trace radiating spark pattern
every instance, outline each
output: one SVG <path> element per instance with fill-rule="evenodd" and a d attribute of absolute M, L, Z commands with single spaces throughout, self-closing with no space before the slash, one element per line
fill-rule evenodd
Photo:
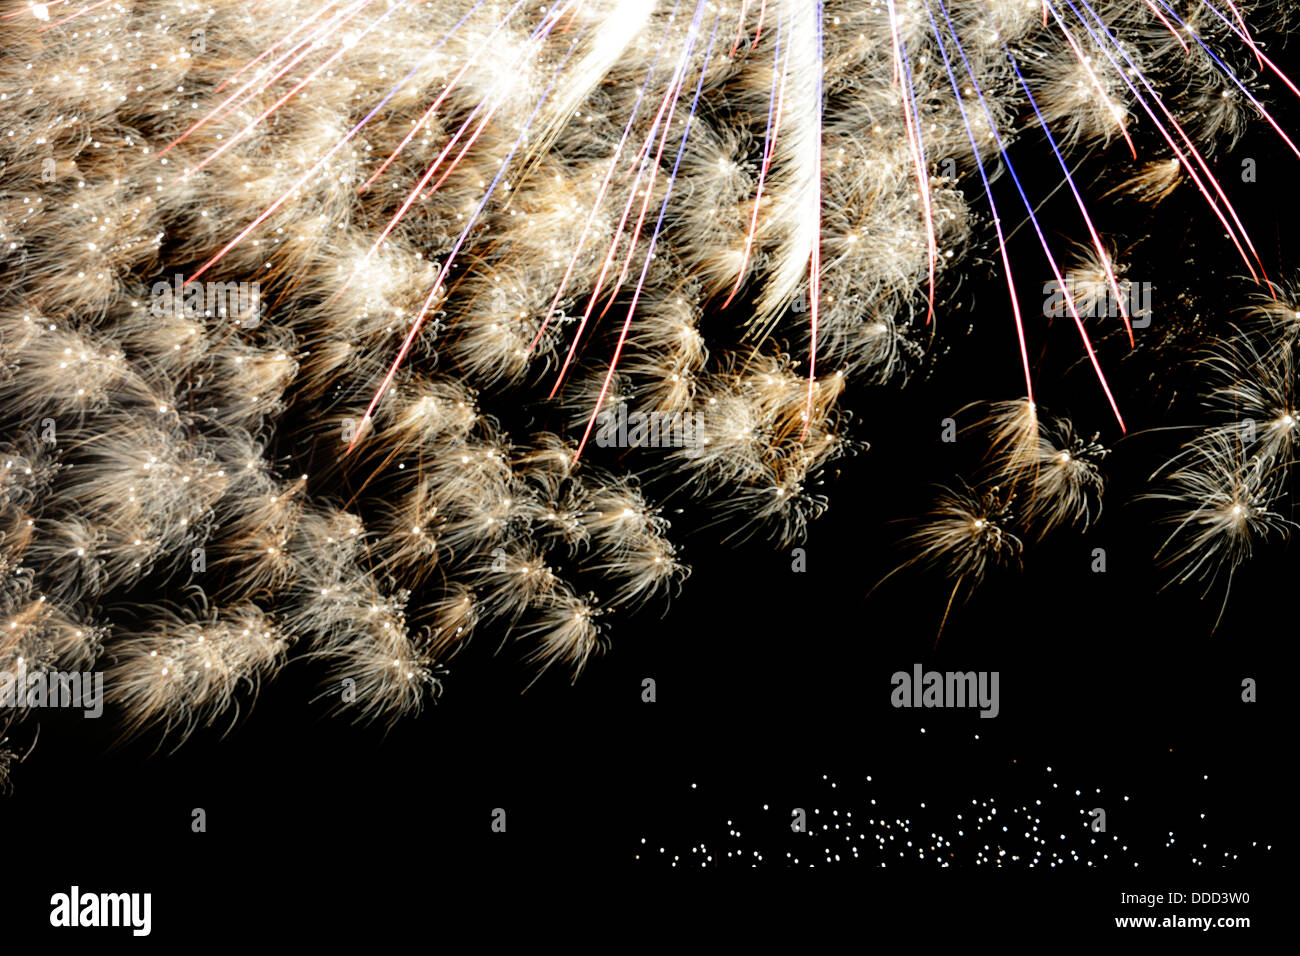
<path fill-rule="evenodd" d="M 1295 312 L 1267 270 L 1214 160 L 1254 115 L 1300 158 L 1261 75 L 1300 95 L 1267 50 L 1289 27 L 1282 5 L 1201 0 L 565 0 L 548 6 L 498 0 L 219 0 L 215 3 L 54 0 L 0 13 L 0 144 L 6 179 L 0 199 L 0 395 L 6 427 L 0 478 L 0 666 L 20 657 L 48 668 L 116 648 L 113 694 L 137 726 L 188 730 L 236 711 L 239 693 L 269 681 L 292 652 L 323 663 L 325 698 L 357 718 L 393 720 L 436 694 L 448 660 L 479 630 L 523 645 L 523 659 L 580 670 L 619 613 L 672 593 L 688 573 L 662 510 L 682 494 L 732 539 L 758 531 L 794 543 L 831 502 L 820 488 L 832 463 L 864 445 L 863 387 L 900 381 L 922 364 L 982 260 L 999 272 L 1008 296 L 987 318 L 1016 342 L 979 370 L 995 405 L 996 474 L 944 499 L 938 527 L 912 541 L 958 580 L 948 601 L 1049 529 L 1087 526 L 1100 506 L 1100 458 L 1126 427 L 1116 367 L 1143 348 L 1126 295 L 1132 237 L 1108 232 L 1097 206 L 1121 195 L 1154 205 L 1192 184 L 1201 229 L 1243 261 L 1269 320 L 1205 367 L 1215 383 L 1229 355 L 1268 357 L 1236 372 L 1261 381 L 1212 387 L 1260 406 L 1260 429 L 1246 453 L 1209 436 L 1167 468 L 1180 514 L 1165 552 L 1193 579 L 1242 562 L 1259 536 L 1290 527 L 1276 509 L 1292 455 Z M 1035 403 L 1067 398 L 1072 386 L 1043 372 L 1048 340 L 1031 285 L 1053 278 L 1110 418 L 1086 441 Z M 1077 292 L 1065 245 L 1039 213 L 1052 194 L 1025 173 L 1042 159 L 1081 215 L 1092 284 Z M 1107 159 L 1143 162 L 1100 197 L 1079 167 Z M 1008 210 L 1023 206 L 1039 249 L 1018 254 Z M 1085 315 L 1105 296 L 1119 302 L 1117 315 Z"/>

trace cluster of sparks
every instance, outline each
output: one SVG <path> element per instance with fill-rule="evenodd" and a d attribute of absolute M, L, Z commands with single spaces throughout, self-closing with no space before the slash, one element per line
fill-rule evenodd
<path fill-rule="evenodd" d="M 992 213 L 1008 286 L 1028 398 L 1033 401 L 1033 385 L 1023 319 L 981 139 L 1005 163 L 1040 241 L 1054 278 L 1060 283 L 1091 365 L 1122 430 L 1124 423 L 1063 272 L 1016 174 L 1006 140 L 984 95 L 978 76 L 943 0 L 887 0 L 894 73 L 925 220 L 929 280 L 927 323 L 933 318 L 937 251 L 924 136 L 904 33 L 914 28 L 911 20 L 928 24 L 970 138 L 970 144 Z M 636 173 L 612 243 L 550 395 L 558 390 L 595 307 L 598 304 L 611 266 L 617 265 L 619 238 L 623 236 L 637 195 L 643 196 L 614 290 L 622 289 L 643 236 L 657 175 L 660 173 L 672 123 L 686 91 L 689 70 L 710 19 L 706 46 L 672 170 L 668 172 L 656 222 L 647 240 L 642 270 L 633 286 L 625 321 L 593 411 L 577 449 L 580 456 L 607 394 L 654 254 L 706 77 L 714 55 L 724 6 L 697 0 L 677 63 L 664 68 L 670 76 L 648 133 L 631 159 Z M 1041 0 L 1043 24 L 1058 27 L 1100 100 L 1111 110 L 1117 132 L 1137 159 L 1137 150 L 1126 128 L 1128 108 L 1113 100 L 1075 34 L 1087 34 L 1164 140 L 1188 177 L 1219 220 L 1253 280 L 1273 288 L 1248 233 L 1202 152 L 1165 104 L 1121 40 L 1086 0 L 1078 5 Z M 781 50 L 782 29 L 816 33 L 816 96 L 813 102 L 818 115 L 815 167 L 821 168 L 823 3 L 774 2 L 772 86 L 762 163 L 735 286 L 724 304 L 728 306 L 741 289 L 759 225 L 764 186 L 787 107 L 785 94 L 791 72 L 790 54 Z M 160 158 L 215 118 L 264 92 L 327 40 L 338 37 L 371 4 L 356 2 L 326 18 L 327 4 L 237 71 L 222 86 L 230 84 L 264 60 L 267 62 L 218 106 L 159 152 Z M 447 257 L 364 416 L 364 429 L 420 332 L 461 248 L 521 147 L 575 49 L 573 39 L 528 120 Z M 417 199 L 428 200 L 455 171 L 500 107 L 500 98 L 490 93 L 469 116 L 409 192 L 356 269 L 362 270 Z M 1016 57 L 998 30 L 999 10 L 988 13 L 992 42 L 1000 44 L 1076 201 L 1092 246 L 1106 267 L 1105 279 L 1114 293 L 1132 344 L 1131 322 L 1110 256 Z M 414 68 L 309 170 L 262 213 L 186 279 L 191 284 L 255 231 L 306 182 L 321 172 L 328 160 L 357 136 L 419 68 Z M 1166 0 L 1143 0 L 1173 39 L 1189 55 L 1193 41 L 1252 103 L 1299 159 L 1300 150 L 1243 82 Z M 406 2 L 398 2 L 359 30 L 343 35 L 339 48 L 258 115 L 237 134 L 186 170 L 182 179 L 207 167 L 339 59 Z M 655 78 L 653 66 L 641 89 L 567 270 L 530 349 L 540 340 L 566 292 L 568 281 L 629 140 L 642 96 Z M 422 118 L 357 191 L 370 189 L 446 100 L 456 83 L 494 41 L 503 26 L 525 6 L 519 0 L 429 107 Z M 811 414 L 816 378 L 821 256 L 820 242 L 809 251 L 809 390 L 805 419 Z M 523 55 L 534 54 L 570 29 L 557 29 L 566 20 L 572 25 L 583 0 L 568 0 L 547 10 L 528 38 Z M 1208 0 L 1202 0 L 1205 10 L 1219 18 L 1263 64 L 1300 97 L 1300 90 L 1257 45 L 1241 13 L 1229 0 L 1231 19 Z M 748 3 L 740 2 L 736 38 L 728 56 L 734 57 L 743 44 L 755 56 L 768 14 L 768 1 L 760 2 L 752 39 L 746 34 Z M 612 19 L 625 16 L 637 23 L 645 21 L 653 6 L 648 0 L 621 4 Z M 820 235 L 821 195 L 815 189 L 808 205 Z M 97 2 L 41 29 L 56 28 L 105 4 Z M 981 114 L 965 103 L 973 91 Z M 616 296 L 610 295 L 601 315 L 610 309 Z M 469 19 L 477 3 L 456 27 Z"/>
<path fill-rule="evenodd" d="M 1300 96 L 1254 31 L 1280 15 L 1269 5 L 1216 0 L 466 0 L 227 0 L 214 4 L 54 0 L 1 13 L 0 108 L 7 168 L 0 231 L 12 277 L 3 290 L 0 397 L 15 434 L 41 434 L 47 420 L 72 438 L 16 440 L 2 446 L 0 568 L 7 579 L 0 667 L 20 653 L 44 666 L 94 660 L 106 640 L 116 648 L 115 690 L 132 726 L 195 727 L 235 708 L 236 692 L 272 676 L 299 640 L 354 686 L 364 718 L 416 711 L 450 658 L 485 620 L 535 646 L 528 659 L 578 670 L 601 645 L 602 615 L 671 591 L 685 575 L 660 510 L 683 489 L 720 513 L 796 541 L 828 502 L 808 490 L 829 462 L 854 448 L 838 406 L 849 382 L 891 379 L 943 321 L 950 274 L 987 206 L 1023 377 L 1023 397 L 1005 407 L 996 494 L 949 495 L 938 527 L 915 542 L 925 558 L 948 557 L 959 584 L 1022 549 L 1002 520 L 1014 496 L 1035 533 L 1091 520 L 1098 507 L 1100 445 L 1037 415 L 1030 329 L 1017 291 L 1003 171 L 1035 235 L 1119 431 L 1127 428 L 1062 251 L 1053 246 L 1023 170 L 1016 119 L 1036 128 L 1078 211 L 1097 285 L 1115 296 L 1130 349 L 1138 345 L 1121 289 L 1122 264 L 1089 207 L 1070 152 L 1121 143 L 1139 167 L 1120 191 L 1154 204 L 1185 182 L 1197 191 L 1264 300 L 1284 301 L 1210 160 L 1214 141 L 1234 136 L 1242 112 L 1254 111 L 1300 156 L 1251 77 L 1266 73 Z M 700 443 L 645 466 L 609 462 L 591 447 L 600 415 L 638 395 L 656 412 L 704 411 Z M 147 290 L 162 266 L 183 270 L 180 296 L 232 276 L 258 283 L 263 323 L 221 311 L 151 314 Z M 146 585 L 189 608 L 157 610 L 153 631 L 118 640 L 100 620 Z M 531 417 L 513 438 L 500 422 L 512 412 Z M 962 196 L 959 168 L 980 202 Z"/>

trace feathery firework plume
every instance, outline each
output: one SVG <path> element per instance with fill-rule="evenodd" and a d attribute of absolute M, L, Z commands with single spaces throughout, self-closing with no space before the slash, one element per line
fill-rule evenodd
<path fill-rule="evenodd" d="M 1091 206 L 1112 196 L 1162 210 L 1186 194 L 1210 239 L 1249 275 L 1272 333 L 1256 351 L 1204 364 L 1215 406 L 1247 409 L 1258 427 L 1244 470 L 1229 470 L 1227 439 L 1208 436 L 1173 474 L 1179 508 L 1250 502 L 1244 528 L 1183 516 L 1173 547 L 1190 574 L 1243 559 L 1292 454 L 1295 322 L 1212 163 L 1253 124 L 1267 125 L 1298 158 L 1300 149 L 1269 108 L 1275 96 L 1300 95 L 1264 42 L 1292 29 L 1287 4 L 1217 0 L 563 0 L 541 8 L 510 0 L 216 0 L 201 7 L 164 0 L 67 0 L 0 11 L 0 576 L 0 660 L 111 661 L 110 695 L 126 712 L 126 728 L 186 732 L 231 714 L 294 653 L 319 667 L 332 704 L 355 718 L 392 721 L 440 692 L 448 661 L 475 633 L 576 674 L 624 616 L 683 583 L 686 530 L 797 541 L 833 501 L 821 490 L 830 464 L 866 446 L 862 385 L 887 385 L 924 366 L 964 303 L 963 283 L 991 262 L 1007 285 L 999 321 L 1011 348 L 985 371 L 992 392 L 1019 396 L 993 413 L 991 470 L 983 491 L 948 492 L 913 544 L 967 586 L 1020 554 L 1022 536 L 1090 523 L 1100 507 L 1102 446 L 1126 429 L 1112 374 L 1121 355 L 1143 353 L 1128 311 L 1097 333 L 1098 302 L 1121 294 L 1139 236 L 1103 233 Z M 1010 245 L 1022 216 L 1060 293 L 1075 351 L 1109 416 L 1089 442 L 1037 410 L 1067 388 L 1034 359 L 1048 344 L 1018 294 L 1024 264 Z M 1079 213 L 1065 246 L 1049 231 L 1031 166 L 1046 168 Z M 1125 174 L 1099 197 L 1079 170 L 1089 158 L 1117 156 Z M 664 505 L 676 494 L 699 504 L 700 527 L 669 527 Z M 1249 374 L 1225 385 L 1225 362 Z"/>
<path fill-rule="evenodd" d="M 1150 498 L 1169 502 L 1175 510 L 1167 520 L 1174 527 L 1157 557 L 1174 567 L 1177 581 L 1200 579 L 1212 584 L 1221 571 L 1230 575 L 1251 553 L 1253 548 L 1271 533 L 1287 533 L 1295 524 L 1271 509 L 1276 476 L 1265 459 L 1258 456 L 1242 457 L 1240 443 L 1233 436 L 1212 432 L 1197 443 L 1185 463 L 1170 475 L 1166 490 L 1151 493 Z"/>
<path fill-rule="evenodd" d="M 1216 419 L 1201 431 L 1154 478 L 1163 477 L 1163 484 L 1145 497 L 1164 504 L 1163 523 L 1173 526 L 1157 556 L 1173 573 L 1175 581 L 1203 580 L 1208 591 L 1223 573 L 1230 584 L 1234 571 L 1250 557 L 1255 547 L 1271 535 L 1287 537 L 1297 525 L 1283 513 L 1294 465 L 1300 417 L 1295 405 L 1299 380 L 1295 353 L 1296 339 L 1290 334 L 1294 313 L 1278 299 L 1269 299 L 1254 311 L 1255 323 L 1216 343 L 1202 361 L 1207 392 L 1204 403 Z"/>

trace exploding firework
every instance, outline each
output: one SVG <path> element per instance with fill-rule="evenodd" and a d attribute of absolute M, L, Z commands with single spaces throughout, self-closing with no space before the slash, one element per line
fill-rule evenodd
<path fill-rule="evenodd" d="M 991 473 L 980 490 L 947 494 L 913 543 L 967 587 L 1050 530 L 1088 526 L 1101 508 L 1103 447 L 1127 428 L 1111 374 L 1146 317 L 1128 292 L 1128 237 L 1102 233 L 1094 204 L 1128 200 L 1150 209 L 1188 191 L 1264 302 L 1254 340 L 1205 364 L 1214 403 L 1245 409 L 1259 427 L 1247 449 L 1211 434 L 1170 468 L 1178 525 L 1168 547 L 1184 578 L 1242 560 L 1280 496 L 1293 447 L 1296 325 L 1212 162 L 1252 124 L 1266 124 L 1300 157 L 1265 96 L 1298 94 L 1264 42 L 1288 31 L 1283 4 L 1206 0 L 564 0 L 545 6 L 494 0 L 220 0 L 212 3 L 55 0 L 8 7 L 0 20 L 1 153 L 0 411 L 5 422 L 0 479 L 0 667 L 72 668 L 107 655 L 110 693 L 133 731 L 156 725 L 179 735 L 232 713 L 294 653 L 320 663 L 326 696 L 352 717 L 391 721 L 437 695 L 449 659 L 477 633 L 512 642 L 535 665 L 579 671 L 624 615 L 679 588 L 688 572 L 666 515 L 669 500 L 689 501 L 701 527 L 796 542 L 832 502 L 817 489 L 829 464 L 863 447 L 871 420 L 854 387 L 898 383 L 923 364 L 961 293 L 962 276 L 988 258 L 1005 279 L 1005 360 L 988 369 L 991 390 L 1017 395 L 990 418 Z M 1067 386 L 1036 377 L 1038 334 L 1008 244 L 1020 216 L 1038 240 L 1077 354 L 1110 415 L 1090 441 L 1034 404 Z M 1043 221 L 1026 162 L 1052 169 L 1078 217 L 1074 237 L 1060 243 Z M 1128 169 L 1099 197 L 1078 175 L 1077 156 L 1121 155 Z M 657 423 L 690 415 L 689 441 L 663 442 Z"/>

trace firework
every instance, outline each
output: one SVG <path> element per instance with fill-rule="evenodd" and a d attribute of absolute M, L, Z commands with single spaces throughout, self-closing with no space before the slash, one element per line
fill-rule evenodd
<path fill-rule="evenodd" d="M 391 721 L 438 694 L 454 653 L 481 632 L 539 666 L 580 670 L 627 614 L 683 585 L 688 549 L 663 514 L 673 495 L 699 505 L 700 527 L 794 543 L 833 502 L 816 489 L 831 463 L 865 446 L 873 412 L 853 405 L 856 386 L 903 382 L 953 314 L 964 271 L 985 257 L 1006 277 L 1006 358 L 986 369 L 991 391 L 1017 395 L 988 421 L 991 472 L 973 489 L 947 492 L 912 544 L 967 589 L 1049 531 L 1088 527 L 1101 509 L 1103 446 L 1126 428 L 1112 376 L 1140 317 L 1126 307 L 1100 335 L 1087 321 L 1102 300 L 1122 301 L 1130 237 L 1103 234 L 1092 205 L 1120 195 L 1151 206 L 1192 190 L 1263 298 L 1264 340 L 1205 363 L 1211 403 L 1250 415 L 1259 428 L 1246 451 L 1213 432 L 1172 467 L 1167 503 L 1183 510 L 1169 547 L 1184 579 L 1245 558 L 1250 540 L 1286 524 L 1272 512 L 1294 447 L 1295 325 L 1211 162 L 1257 117 L 1295 148 L 1266 106 L 1258 71 L 1285 80 L 1261 39 L 1286 32 L 1283 4 L 1148 0 L 764 0 L 566 0 L 544 8 L 496 0 L 222 0 L 209 4 L 69 1 L 66 6 L 12 5 L 1 19 L 0 412 L 5 424 L 0 481 L 0 668 L 20 657 L 48 668 L 107 657 L 110 696 L 131 731 L 157 726 L 178 736 L 231 715 L 294 654 L 321 668 L 323 700 L 355 719 Z M 1112 416 L 1089 441 L 1036 405 L 1066 386 L 1035 377 L 1036 307 L 1024 308 L 1008 243 L 1022 213 L 1062 294 L 1078 353 Z M 604 448 L 596 423 L 619 410 L 692 417 L 691 443 L 655 454 L 636 442 Z M 1080 216 L 1073 244 L 1056 241 L 1041 221 L 1019 140 L 1059 172 Z M 1076 177 L 1076 157 L 1111 150 L 1136 161 L 1100 198 Z"/>

